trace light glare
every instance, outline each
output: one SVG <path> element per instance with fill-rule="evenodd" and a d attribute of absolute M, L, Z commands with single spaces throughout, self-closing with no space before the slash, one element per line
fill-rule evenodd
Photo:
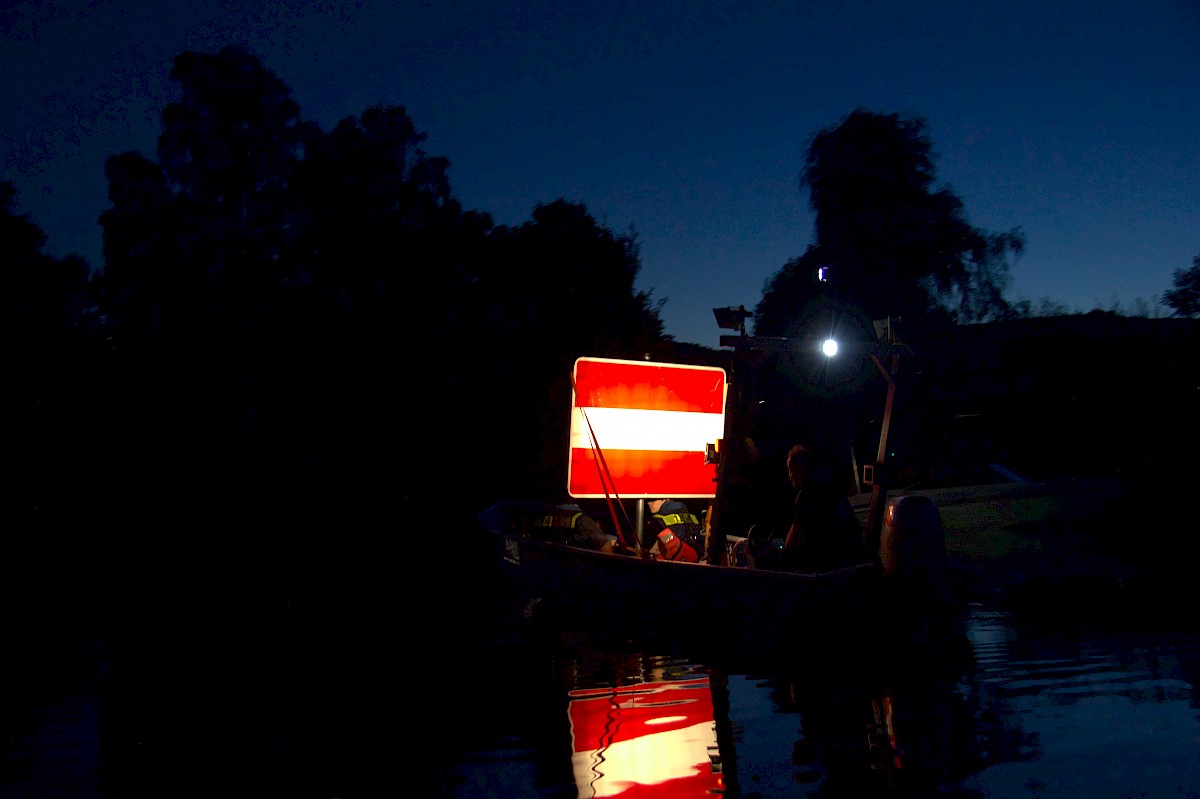
<path fill-rule="evenodd" d="M 837 341 L 831 338 L 824 341 L 822 345 L 822 351 L 826 357 L 832 358 L 837 354 L 838 346 Z"/>

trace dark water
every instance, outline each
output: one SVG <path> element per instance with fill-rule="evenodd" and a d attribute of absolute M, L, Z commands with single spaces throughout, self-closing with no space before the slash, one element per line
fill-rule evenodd
<path fill-rule="evenodd" d="M 546 623 L 503 590 L 487 570 L 460 571 L 425 559 L 363 563 L 352 557 L 331 557 L 317 543 L 304 557 L 267 552 L 234 567 L 174 549 L 170 556 L 96 570 L 78 561 L 64 570 L 43 556 L 32 571 L 7 562 L 5 642 L 0 687 L 0 797 L 163 797 L 172 796 L 423 797 L 726 796 L 1200 797 L 1200 716 L 1194 688 L 1200 678 L 1200 651 L 1192 628 L 1184 625 L 1107 626 L 1101 618 L 1016 615 L 979 603 L 970 608 L 961 650 L 932 662 L 842 662 L 825 651 L 778 663 L 678 639 L 629 637 L 599 618 L 580 624 Z"/>
<path fill-rule="evenodd" d="M 935 666 L 915 675 L 894 667 L 883 680 L 872 679 L 873 668 L 821 669 L 824 654 L 814 653 L 812 661 L 727 671 L 668 650 L 610 641 L 599 646 L 589 636 L 562 636 L 541 655 L 553 673 L 552 689 L 524 685 L 530 704 L 492 705 L 488 713 L 497 735 L 479 742 L 452 768 L 451 795 L 461 797 L 546 796 L 702 796 L 705 789 L 653 769 L 636 789 L 623 780 L 639 773 L 637 763 L 618 763 L 621 756 L 664 759 L 671 742 L 661 735 L 654 755 L 610 740 L 589 744 L 572 738 L 573 697 L 590 689 L 609 689 L 608 728 L 639 729 L 640 719 L 620 687 L 653 686 L 704 679 L 715 700 L 709 762 L 685 759 L 680 774 L 716 771 L 726 795 L 751 797 L 846 796 L 1065 797 L 1200 797 L 1200 713 L 1193 688 L 1200 676 L 1200 648 L 1189 630 L 1106 630 L 1089 619 L 1043 625 L 977 604 L 970 608 L 965 630 L 969 656 L 946 669 Z M 569 769 L 573 748 L 593 751 L 582 777 Z M 670 715 L 678 710 L 666 702 L 659 712 Z"/>

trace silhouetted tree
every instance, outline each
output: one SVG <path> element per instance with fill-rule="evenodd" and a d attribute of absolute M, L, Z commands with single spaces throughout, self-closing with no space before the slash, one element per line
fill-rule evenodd
<path fill-rule="evenodd" d="M 427 443 L 429 426 L 413 422 L 412 395 L 438 394 L 426 369 L 438 348 L 413 349 L 405 335 L 447 333 L 454 291 L 466 282 L 467 265 L 456 253 L 473 221 L 450 196 L 446 159 L 427 157 L 418 146 L 422 139 L 402 107 L 373 108 L 326 133 L 303 121 L 286 85 L 252 56 L 233 47 L 216 54 L 181 53 L 171 75 L 181 85 L 181 98 L 165 110 L 156 163 L 132 152 L 108 160 L 112 208 L 105 213 L 105 304 L 127 382 L 150 390 L 129 390 L 131 427 L 146 432 L 141 458 L 154 462 L 171 456 L 148 430 L 158 427 L 175 431 L 168 444 L 178 461 L 195 463 L 181 482 L 216 484 L 223 499 L 249 492 L 344 506 L 347 493 L 360 497 L 401 481 L 397 475 Z M 137 406 L 146 395 L 160 398 L 152 407 Z M 421 391 L 412 391 L 413 373 L 422 374 Z M 481 240 L 485 225 L 475 223 L 474 236 Z"/>
<path fill-rule="evenodd" d="M 1010 304 L 1011 318 L 1024 318 L 1058 316 L 1068 315 L 1070 311 L 1064 304 L 1051 300 L 1048 296 L 1043 296 L 1036 306 L 1029 299 L 1025 298 Z"/>
<path fill-rule="evenodd" d="M 165 108 L 155 163 L 134 152 L 110 158 L 107 168 L 113 207 L 101 216 L 105 237 L 105 284 L 113 288 L 105 297 L 110 321 L 127 335 L 150 336 L 171 335 L 177 347 L 181 338 L 200 339 L 210 348 L 214 337 L 240 338 L 278 303 L 267 296 L 281 285 L 285 266 L 279 259 L 295 227 L 286 191 L 299 146 L 298 111 L 287 87 L 252 56 L 234 47 L 213 55 L 185 52 L 176 58 L 170 77 L 181 86 L 181 98 Z"/>
<path fill-rule="evenodd" d="M 492 235 L 500 250 L 501 271 L 492 276 L 506 300 L 498 306 L 507 312 L 505 318 L 495 320 L 498 329 L 517 339 L 554 332 L 556 353 L 573 361 L 577 354 L 613 357 L 638 357 L 664 336 L 662 324 L 649 293 L 637 291 L 634 285 L 641 266 L 635 237 L 618 235 L 598 225 L 584 206 L 560 200 L 534 208 L 532 221 L 513 229 L 499 229 Z M 550 367 L 559 370 L 562 362 Z"/>
<path fill-rule="evenodd" d="M 102 213 L 104 268 L 99 281 L 104 290 L 103 305 L 109 332 L 124 346 L 154 339 L 162 335 L 172 308 L 185 301 L 178 283 L 178 254 L 175 250 L 177 226 L 165 177 L 157 164 L 134 152 L 108 157 L 105 167 L 112 207 Z"/>
<path fill-rule="evenodd" d="M 108 159 L 111 207 L 102 217 L 105 234 L 104 306 L 113 334 L 116 367 L 128 401 L 116 414 L 141 442 L 126 449 L 125 465 L 143 471 L 164 497 L 206 489 L 232 510 L 250 504 L 317 505 L 343 513 L 386 502 L 398 490 L 420 492 L 433 507 L 452 495 L 469 508 L 460 479 L 431 480 L 431 475 L 451 475 L 499 427 L 509 443 L 505 483 L 544 465 L 531 441 L 542 441 L 549 390 L 565 385 L 571 362 L 581 354 L 638 354 L 664 335 L 648 295 L 633 289 L 639 265 L 635 242 L 599 227 L 583 207 L 560 202 L 536 209 L 532 223 L 495 229 L 488 215 L 464 210 L 452 194 L 446 159 L 425 154 L 420 134 L 403 107 L 373 107 L 325 132 L 302 120 L 285 84 L 244 51 L 227 47 L 215 55 L 183 53 L 171 70 L 182 96 L 165 111 L 156 162 L 131 152 Z M 567 421 L 569 397 L 552 415 Z"/>
<path fill-rule="evenodd" d="M 479 335 L 472 344 L 478 353 L 486 353 L 485 364 L 476 371 L 487 381 L 474 396 L 505 397 L 502 406 L 491 400 L 488 409 L 501 415 L 489 417 L 491 428 L 482 434 L 505 441 L 508 453 L 538 453 L 523 479 L 536 478 L 541 492 L 563 494 L 566 484 L 565 461 L 571 399 L 569 376 L 578 356 L 641 358 L 665 339 L 662 323 L 650 293 L 634 289 L 641 265 L 635 237 L 617 234 L 598 224 L 583 205 L 560 200 L 535 207 L 532 220 L 514 228 L 500 227 L 490 233 L 489 262 L 473 295 L 482 299 Z"/>
<path fill-rule="evenodd" d="M 339 421 L 316 431 L 323 470 L 347 482 L 355 493 L 384 494 L 448 467 L 447 460 L 461 457 L 460 419 L 446 417 L 460 399 L 458 386 L 469 368 L 461 356 L 474 322 L 467 312 L 475 260 L 491 223 L 484 215 L 464 211 L 451 194 L 447 159 L 427 156 L 420 146 L 425 139 L 402 107 L 373 107 L 357 118 L 344 118 L 327 134 L 307 128 L 303 161 L 297 168 L 294 190 L 305 217 L 288 255 L 297 267 L 296 316 L 288 325 L 303 360 L 292 373 L 302 380 L 286 401 L 300 420 L 319 412 Z M 320 396 L 321 407 L 306 408 Z M 448 423 L 430 424 L 435 415 Z"/>
<path fill-rule="evenodd" d="M 59 259 L 41 253 L 46 240 L 43 230 L 27 216 L 14 214 L 15 192 L 11 183 L 0 181 L 0 262 L 3 266 L 5 289 L 0 300 L 0 316 L 8 333 L 5 337 L 6 347 L 11 349 L 10 359 L 37 361 L 62 348 L 70 337 L 83 335 L 88 329 L 88 310 L 94 304 L 89 289 L 89 266 L 76 254 Z"/>
<path fill-rule="evenodd" d="M 234 47 L 214 55 L 186 52 L 176 57 L 170 77 L 180 86 L 180 99 L 166 107 L 155 162 L 133 152 L 111 157 L 106 165 L 112 207 L 100 216 L 104 232 L 103 309 L 113 337 L 113 378 L 119 381 L 126 401 L 113 410 L 129 429 L 125 467 L 142 478 L 142 487 L 168 503 L 207 482 L 215 507 L 254 471 L 249 454 L 257 442 L 256 420 L 269 403 L 262 400 L 261 384 L 271 362 L 270 344 L 292 275 L 283 254 L 295 230 L 296 210 L 289 201 L 288 185 L 299 150 L 298 111 L 287 87 L 252 56 Z"/>
<path fill-rule="evenodd" d="M 9 182 L 0 182 L 0 275 L 4 288 L 0 295 L 0 350 L 3 354 L 5 443 L 11 466 L 7 480 L 12 499 L 5 519 L 17 514 L 25 524 L 34 519 L 45 522 L 84 500 L 78 494 L 82 455 L 89 449 L 80 441 L 86 430 L 93 387 L 89 381 L 96 320 L 87 263 L 75 254 L 59 259 L 42 253 L 46 235 L 28 216 L 14 213 L 15 191 Z"/>
<path fill-rule="evenodd" d="M 1173 289 L 1166 291 L 1163 296 L 1163 304 L 1173 309 L 1174 316 L 1193 317 L 1200 315 L 1200 255 L 1193 257 L 1193 266 L 1187 269 L 1176 269 L 1173 274 Z"/>
<path fill-rule="evenodd" d="M 1004 297 L 1008 255 L 1021 252 L 1024 241 L 1017 230 L 990 235 L 967 224 L 961 200 L 948 189 L 935 190 L 933 157 L 924 119 L 877 114 L 860 109 L 848 115 L 837 127 L 818 132 L 810 142 L 800 185 L 809 190 L 811 207 L 816 211 L 815 243 L 801 256 L 788 262 L 769 282 L 756 311 L 756 333 L 768 335 L 794 334 L 797 322 L 812 315 L 813 303 L 833 302 L 856 309 L 870 319 L 901 315 L 912 320 L 946 308 L 964 322 L 1003 317 L 1009 312 Z M 824 282 L 816 276 L 824 268 Z"/>

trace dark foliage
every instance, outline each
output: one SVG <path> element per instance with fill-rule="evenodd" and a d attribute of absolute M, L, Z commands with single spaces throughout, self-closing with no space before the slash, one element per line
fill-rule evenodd
<path fill-rule="evenodd" d="M 902 364 L 890 457 L 902 483 L 961 484 L 986 480 L 988 464 L 1001 464 L 1027 478 L 1038 480 L 1120 476 L 1165 489 L 1183 484 L 1189 454 L 1199 442 L 1186 421 L 1200 410 L 1193 388 L 1200 379 L 1200 369 L 1189 354 L 1200 341 L 1200 328 L 1191 320 L 1127 318 L 1103 310 L 1087 314 L 1023 319 L 956 327 L 950 337 L 928 340 Z"/>
<path fill-rule="evenodd" d="M 1165 292 L 1163 298 L 1163 303 L 1173 309 L 1174 315 L 1186 317 L 1194 317 L 1200 315 L 1200 255 L 1193 257 L 1193 266 L 1187 269 L 1176 269 L 1173 274 L 1173 288 Z"/>
<path fill-rule="evenodd" d="M 446 159 L 428 156 L 413 122 L 402 107 L 374 107 L 325 131 L 301 119 L 287 87 L 246 52 L 229 47 L 218 54 L 183 53 L 171 70 L 182 97 L 165 110 L 156 162 L 132 152 L 108 160 L 112 208 L 102 215 L 105 237 L 102 305 L 111 335 L 110 417 L 123 478 L 106 493 L 113 510 L 140 506 L 144 522 L 169 509 L 191 506 L 208 519 L 286 517 L 346 525 L 351 519 L 384 518 L 398 529 L 404 517 L 470 512 L 499 492 L 561 492 L 566 479 L 549 451 L 564 436 L 569 400 L 568 374 L 578 353 L 634 357 L 665 341 L 655 306 L 633 286 L 640 265 L 635 242 L 599 226 L 583 207 L 561 201 L 536 208 L 531 221 L 513 229 L 494 227 L 487 215 L 463 210 L 452 194 Z"/>
<path fill-rule="evenodd" d="M 756 311 L 756 332 L 762 335 L 809 335 L 806 325 L 820 308 L 853 308 L 868 318 L 903 317 L 914 320 L 932 313 L 949 313 L 964 323 L 1004 317 L 1009 313 L 1003 294 L 1007 272 L 1007 256 L 1020 253 L 1024 241 L 1017 230 L 991 235 L 968 225 L 961 200 L 948 189 L 934 189 L 935 173 L 932 150 L 924 119 L 877 114 L 860 109 L 848 115 L 837 127 L 821 131 L 810 141 L 801 186 L 809 191 L 811 206 L 816 213 L 815 242 L 804 254 L 787 262 L 768 283 Z M 820 268 L 824 268 L 825 281 L 817 280 Z"/>
<path fill-rule="evenodd" d="M 44 523 L 59 515 L 64 504 L 78 503 L 99 464 L 92 456 L 96 420 L 91 412 L 98 386 L 91 380 L 96 361 L 97 321 L 86 262 L 74 255 L 59 259 L 41 253 L 46 236 L 27 216 L 13 213 L 14 190 L 10 184 L 0 181 L 0 262 L 5 291 L 0 292 L 0 323 L 4 369 L 3 411 L 9 464 L 7 483 L 10 495 L 9 513 L 23 524 Z"/>

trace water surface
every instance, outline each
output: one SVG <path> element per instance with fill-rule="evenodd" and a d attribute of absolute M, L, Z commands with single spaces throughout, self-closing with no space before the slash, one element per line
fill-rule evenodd
<path fill-rule="evenodd" d="M 1188 629 L 1144 631 L 1106 629 L 1088 618 L 1037 625 L 976 603 L 970 609 L 965 629 L 970 656 L 952 667 L 921 675 L 902 669 L 848 668 L 837 674 L 817 663 L 771 664 L 733 672 L 663 649 L 596 637 L 540 631 L 537 671 L 544 682 L 539 702 L 489 708 L 502 738 L 479 741 L 453 765 L 449 788 L 455 797 L 558 796 L 705 796 L 716 792 L 745 797 L 853 796 L 1067 797 L 1200 796 L 1200 718 L 1193 689 L 1200 670 L 1196 639 Z M 582 697 L 609 702 L 607 738 L 587 740 L 575 709 Z M 663 687 L 675 684 L 679 698 L 703 684 L 711 700 L 693 703 L 695 711 L 714 714 L 701 726 L 671 703 Z M 656 700 L 663 720 L 658 727 L 644 723 Z M 586 781 L 569 766 L 587 752 Z M 675 741 L 658 731 L 674 723 L 683 726 Z M 629 699 L 638 688 L 651 698 L 642 708 Z M 655 745 L 631 746 L 627 738 L 642 734 Z M 708 758 L 696 757 L 698 740 L 707 744 Z"/>
<path fill-rule="evenodd" d="M 1151 613 L 1118 627 L 1086 614 L 1064 618 L 975 604 L 967 617 L 961 651 L 929 662 L 885 652 L 848 662 L 826 652 L 779 662 L 676 639 L 636 638 L 602 617 L 583 624 L 547 623 L 503 591 L 486 570 L 471 573 L 423 559 L 419 581 L 389 558 L 365 565 L 352 557 L 328 557 L 316 542 L 309 557 L 275 554 L 230 570 L 208 560 L 144 561 L 102 573 L 82 563 L 64 575 L 58 564 L 10 575 L 4 589 L 10 615 L 0 673 L 0 797 L 280 796 L 341 798 L 411 796 L 484 797 L 666 796 L 797 797 L 871 796 L 1048 797 L 1200 797 L 1200 716 L 1195 698 L 1200 656 L 1192 627 L 1158 624 Z"/>

